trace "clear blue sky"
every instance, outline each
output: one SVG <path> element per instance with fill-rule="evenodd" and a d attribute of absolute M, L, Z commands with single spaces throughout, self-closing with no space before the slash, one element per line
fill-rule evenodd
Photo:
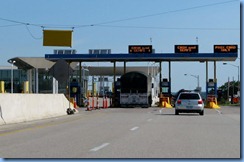
<path fill-rule="evenodd" d="M 152 38 L 152 44 L 157 52 L 170 53 L 174 53 L 174 45 L 179 44 L 197 44 L 196 37 L 198 37 L 199 53 L 213 53 L 213 44 L 237 44 L 240 48 L 240 1 L 236 0 L 135 0 L 51 0 L 26 0 L 22 1 L 18 0 L 1 1 L 0 10 L 0 35 L 1 39 L 0 52 L 1 54 L 0 65 L 8 65 L 7 60 L 14 57 L 44 57 L 45 54 L 54 52 L 52 51 L 58 47 L 42 47 L 42 26 L 46 29 L 70 29 L 74 26 L 73 41 L 73 49 L 75 49 L 80 53 L 88 53 L 88 49 L 97 49 L 101 48 L 112 49 L 112 53 L 126 53 L 130 44 L 150 44 L 150 38 Z M 185 73 L 196 75 L 200 75 L 200 85 L 205 91 L 205 64 L 184 62 L 172 62 L 172 91 L 176 91 L 182 88 L 189 89 L 195 89 L 197 82 L 194 77 L 184 76 Z M 217 77 L 219 86 L 228 81 L 228 77 L 237 79 L 237 68 L 232 66 L 222 65 L 223 61 L 217 64 Z M 167 63 L 163 63 L 163 77 L 168 76 L 168 67 Z M 239 67 L 240 58 L 236 62 L 228 62 Z M 213 79 L 213 72 L 209 70 L 209 77 Z M 209 63 L 209 69 L 213 68 L 213 63 Z M 136 65 L 148 65 L 145 62 Z M 129 63 L 128 65 L 133 65 L 136 63 Z M 68 28 L 57 28 L 65 26 Z M 32 25 L 25 25 L 28 23 Z"/>

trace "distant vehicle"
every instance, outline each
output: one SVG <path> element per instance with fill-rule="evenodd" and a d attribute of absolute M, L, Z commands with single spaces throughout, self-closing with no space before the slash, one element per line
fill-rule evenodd
<path fill-rule="evenodd" d="M 175 107 L 175 103 L 180 93 L 185 92 L 192 92 L 190 90 L 180 89 L 176 94 L 172 96 L 172 106 Z"/>
<path fill-rule="evenodd" d="M 152 97 L 151 93 L 152 85 L 151 78 L 147 75 L 143 73 L 134 71 L 136 72 L 128 72 L 121 76 L 120 81 L 120 107 L 142 107 L 147 108 L 151 106 L 152 102 Z"/>
<path fill-rule="evenodd" d="M 197 92 L 181 92 L 178 97 L 175 104 L 175 115 L 180 115 L 178 114 L 182 112 L 189 113 L 199 113 L 200 115 L 204 115 L 204 101 L 202 99 L 201 95 Z"/>

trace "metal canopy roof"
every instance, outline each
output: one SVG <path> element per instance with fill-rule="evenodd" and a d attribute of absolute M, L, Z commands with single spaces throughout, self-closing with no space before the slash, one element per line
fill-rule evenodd
<path fill-rule="evenodd" d="M 47 60 L 43 57 L 16 57 L 8 60 L 9 64 L 10 63 L 13 61 L 15 61 L 14 65 L 18 67 L 19 69 L 23 69 L 26 70 L 35 68 L 40 69 L 49 69 L 56 63 L 48 60 Z M 114 71 L 113 67 L 101 67 L 87 66 L 89 67 L 84 67 L 87 68 L 89 70 L 89 74 L 93 76 L 97 76 L 101 75 L 106 76 L 111 76 L 114 74 L 113 69 Z M 132 66 L 127 66 L 126 68 L 126 72 L 137 71 L 141 72 L 148 73 L 148 72 L 154 75 L 157 75 L 159 71 L 159 67 L 158 66 L 146 67 L 140 66 L 136 66 L 130 67 Z M 123 74 L 124 74 L 124 67 L 116 67 L 116 71 L 115 75 L 119 76 Z M 74 62 L 70 64 L 72 68 L 78 70 L 78 62 Z"/>
<path fill-rule="evenodd" d="M 19 69 L 23 69 L 26 70 L 35 68 L 40 69 L 48 69 L 52 67 L 52 66 L 56 63 L 48 60 L 47 60 L 43 57 L 14 57 L 16 58 L 12 58 L 7 61 L 10 63 L 13 61 L 15 61 L 14 65 L 18 67 Z M 75 68 L 76 64 L 77 63 L 72 63 L 71 66 L 73 68 Z"/>
<path fill-rule="evenodd" d="M 126 61 L 127 62 L 132 61 L 130 62 L 136 61 L 134 62 L 151 61 L 159 62 L 162 61 L 201 61 L 199 62 L 208 61 L 235 61 L 237 57 L 237 53 L 201 53 L 195 54 L 187 53 L 183 54 L 177 53 L 167 53 L 161 54 L 163 53 L 147 54 L 143 54 L 145 53 L 141 54 L 46 54 L 45 57 L 48 60 L 52 61 L 56 61 L 59 59 L 66 59 L 64 60 L 74 62 L 74 61 L 89 62 L 107 62 L 105 61 L 114 62 L 122 62 Z"/>
<path fill-rule="evenodd" d="M 89 74 L 93 76 L 97 76 L 101 75 L 108 76 L 113 76 L 114 74 L 113 67 L 87 67 L 88 71 L 89 69 Z M 130 67 L 126 67 L 126 72 L 130 72 L 135 71 L 146 73 L 150 73 L 150 75 L 155 76 L 159 73 L 159 66 L 146 67 L 138 66 L 132 66 L 134 67 L 128 66 Z M 124 74 L 124 67 L 116 67 L 115 75 L 118 76 L 120 76 Z"/>

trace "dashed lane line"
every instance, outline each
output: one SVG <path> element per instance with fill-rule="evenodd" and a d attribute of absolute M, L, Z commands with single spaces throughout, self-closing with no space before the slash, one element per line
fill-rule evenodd
<path fill-rule="evenodd" d="M 220 110 L 214 109 L 219 113 L 217 114 L 222 115 L 222 112 Z"/>
<path fill-rule="evenodd" d="M 137 126 L 132 128 L 129 130 L 133 131 L 137 130 L 139 127 L 138 128 Z"/>
<path fill-rule="evenodd" d="M 152 121 L 151 117 L 150 119 L 147 119 L 148 122 Z"/>
<path fill-rule="evenodd" d="M 104 148 L 110 144 L 111 143 L 105 143 L 101 145 L 93 148 L 94 149 L 89 150 L 92 152 L 95 152 L 99 150 Z"/>

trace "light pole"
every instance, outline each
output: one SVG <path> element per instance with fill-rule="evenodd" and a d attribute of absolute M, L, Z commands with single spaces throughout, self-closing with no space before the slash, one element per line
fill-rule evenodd
<path fill-rule="evenodd" d="M 195 75 L 189 74 L 189 75 L 197 79 L 197 88 L 201 87 L 199 85 L 199 75 Z M 188 74 L 184 74 L 186 77 Z"/>
<path fill-rule="evenodd" d="M 12 59 L 10 63 L 11 63 L 11 93 L 13 93 L 13 66 L 16 61 L 12 61 Z"/>
<path fill-rule="evenodd" d="M 234 67 L 238 68 L 238 91 L 240 91 L 240 87 L 239 76 L 239 66 L 228 63 L 223 63 L 223 65 L 230 65 Z"/>

